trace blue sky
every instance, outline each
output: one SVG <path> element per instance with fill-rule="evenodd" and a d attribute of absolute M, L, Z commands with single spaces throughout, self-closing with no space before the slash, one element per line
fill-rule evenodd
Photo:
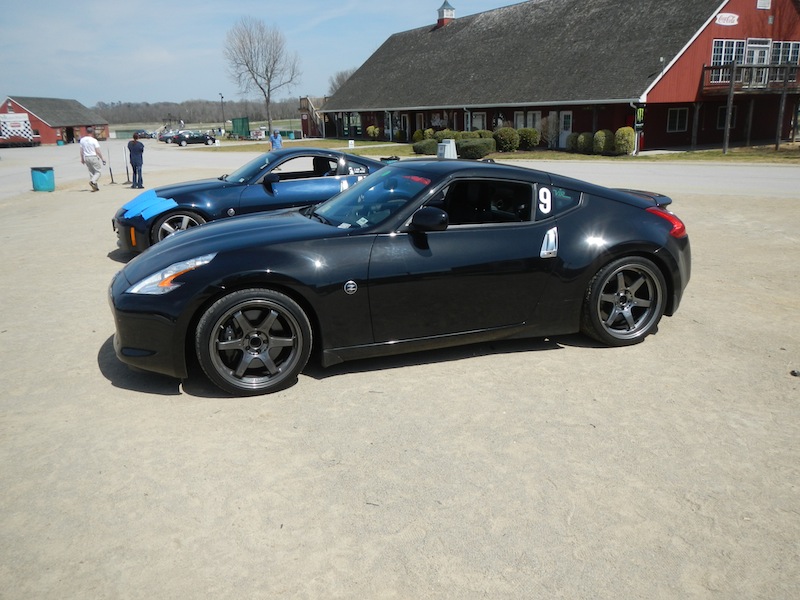
<path fill-rule="evenodd" d="M 128 0 L 29 0 L 25 2 L 4 2 L 0 30 L 0 99 L 10 96 L 30 96 L 74 99 L 91 108 L 99 102 L 178 102 L 194 99 L 218 100 L 220 92 L 228 100 L 243 98 L 229 76 L 223 52 L 226 34 L 242 17 L 253 17 L 284 31 L 289 50 L 299 54 L 302 76 L 297 86 L 279 97 L 322 96 L 328 92 L 329 78 L 337 72 L 360 66 L 392 33 L 434 24 L 443 0 L 305 0 L 294 2 L 282 0 Z M 518 3 L 513 0 L 448 0 L 456 10 L 456 18 Z"/>

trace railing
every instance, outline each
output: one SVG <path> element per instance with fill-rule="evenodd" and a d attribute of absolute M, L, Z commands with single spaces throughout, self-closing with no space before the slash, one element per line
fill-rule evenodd
<path fill-rule="evenodd" d="M 789 93 L 800 91 L 800 85 L 797 78 L 798 65 L 794 64 L 771 65 L 729 64 L 718 66 L 704 66 L 702 88 L 704 94 L 730 94 L 732 72 L 733 74 L 733 93 L 781 93 L 785 91 Z"/>

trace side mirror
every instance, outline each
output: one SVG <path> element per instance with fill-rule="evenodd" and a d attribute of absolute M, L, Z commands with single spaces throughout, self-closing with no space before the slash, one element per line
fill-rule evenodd
<path fill-rule="evenodd" d="M 269 173 L 262 179 L 262 184 L 266 190 L 266 191 L 270 193 L 274 193 L 273 187 L 272 187 L 274 183 L 278 183 L 280 180 L 279 174 L 275 173 Z"/>
<path fill-rule="evenodd" d="M 430 206 L 426 206 L 421 208 L 414 213 L 411 219 L 410 228 L 413 231 L 442 231 L 447 229 L 449 222 L 448 214 L 442 209 Z"/>

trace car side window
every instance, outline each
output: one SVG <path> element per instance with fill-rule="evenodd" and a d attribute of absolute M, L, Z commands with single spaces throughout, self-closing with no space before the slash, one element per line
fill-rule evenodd
<path fill-rule="evenodd" d="M 281 180 L 288 180 L 327 176 L 336 174 L 337 164 L 336 160 L 328 157 L 320 156 L 299 156 L 288 159 L 274 168 L 272 172 L 278 174 Z"/>
<path fill-rule="evenodd" d="M 557 186 L 552 186 L 538 183 L 536 191 L 536 202 L 535 221 L 541 221 L 562 214 L 578 206 L 581 200 L 581 192 Z"/>
<path fill-rule="evenodd" d="M 455 180 L 445 192 L 441 207 L 447 212 L 450 225 L 504 223 L 529 221 L 531 216 L 532 196 L 533 187 L 529 184 L 502 180 L 483 179 Z"/>

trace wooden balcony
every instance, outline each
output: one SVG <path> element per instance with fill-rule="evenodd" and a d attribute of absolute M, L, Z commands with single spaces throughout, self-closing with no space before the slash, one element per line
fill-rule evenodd
<path fill-rule="evenodd" d="M 733 73 L 733 94 L 769 94 L 796 93 L 800 92 L 800 85 L 798 81 L 798 65 L 768 65 L 736 64 L 720 66 L 704 66 L 703 71 L 702 91 L 704 95 L 728 95 L 731 91 L 731 79 Z"/>

